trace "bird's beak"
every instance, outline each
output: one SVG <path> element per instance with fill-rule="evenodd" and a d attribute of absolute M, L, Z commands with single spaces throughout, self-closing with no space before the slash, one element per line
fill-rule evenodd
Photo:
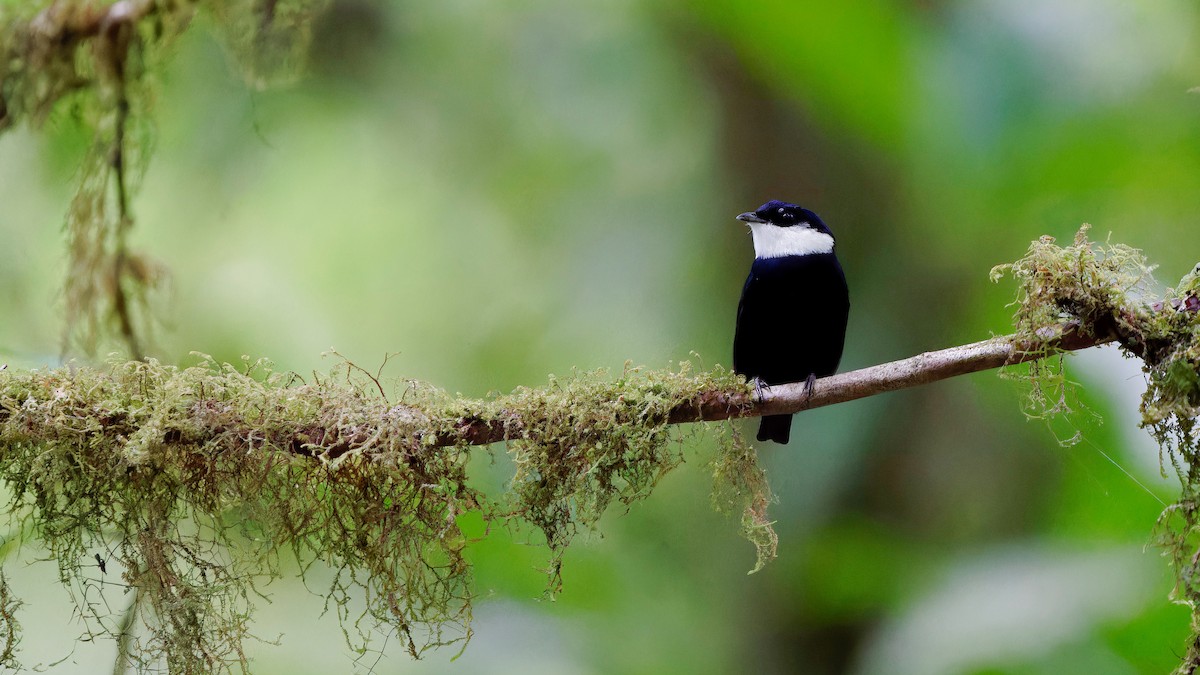
<path fill-rule="evenodd" d="M 736 216 L 736 219 L 748 223 L 763 223 L 768 222 L 759 217 L 753 212 L 747 212 Z"/>

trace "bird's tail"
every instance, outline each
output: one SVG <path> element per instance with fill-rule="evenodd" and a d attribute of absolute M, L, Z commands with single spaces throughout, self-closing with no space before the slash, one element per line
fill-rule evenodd
<path fill-rule="evenodd" d="M 757 437 L 758 441 L 774 441 L 780 444 L 787 444 L 789 440 L 792 415 L 789 414 L 785 415 L 770 415 L 762 417 Z"/>

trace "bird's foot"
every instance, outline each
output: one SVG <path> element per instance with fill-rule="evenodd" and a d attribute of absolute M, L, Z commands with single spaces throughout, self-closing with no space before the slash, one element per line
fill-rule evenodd
<path fill-rule="evenodd" d="M 753 384 L 755 397 L 760 404 L 764 398 L 764 393 L 770 390 L 770 385 L 766 384 L 763 380 L 755 376 L 750 382 Z"/>
<path fill-rule="evenodd" d="M 804 383 L 803 394 L 806 405 L 811 400 L 817 376 L 814 374 L 809 374 Z"/>

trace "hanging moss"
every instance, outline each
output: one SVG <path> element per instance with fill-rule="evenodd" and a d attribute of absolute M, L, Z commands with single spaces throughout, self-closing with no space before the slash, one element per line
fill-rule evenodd
<path fill-rule="evenodd" d="M 719 512 L 732 515 L 740 515 L 743 535 L 756 547 L 756 564 L 748 573 L 758 572 L 776 557 L 779 539 L 768 516 L 767 509 L 775 500 L 755 449 L 741 437 L 737 429 L 731 426 L 722 430 L 729 435 L 720 439 L 717 455 L 712 463 L 714 481 L 713 502 L 714 508 Z"/>
<path fill-rule="evenodd" d="M 38 539 L 59 563 L 61 578 L 80 587 L 88 585 L 81 566 L 99 552 L 136 592 L 147 637 L 134 652 L 147 664 L 164 658 L 171 672 L 217 672 L 241 662 L 257 580 L 278 575 L 278 548 L 290 548 L 300 560 L 323 559 L 338 572 L 329 597 L 345 615 L 351 587 L 366 595 L 368 616 L 397 628 L 414 654 L 426 646 L 459 640 L 469 627 L 469 587 L 455 515 L 477 505 L 475 493 L 466 486 L 461 448 L 425 448 L 415 438 L 412 418 L 377 401 L 369 402 L 361 389 L 327 380 L 283 386 L 289 380 L 257 363 L 244 372 L 211 363 L 181 371 L 155 363 L 128 362 L 103 369 L 51 370 L 3 376 L 0 391 L 0 476 L 14 488 L 13 512 L 27 512 Z M 96 626 L 105 624 L 92 605 L 79 604 Z"/>
<path fill-rule="evenodd" d="M 85 130 L 92 140 L 79 165 L 76 193 L 64 220 L 68 257 L 63 293 L 65 308 L 64 353 L 76 348 L 92 356 L 118 339 L 130 357 L 141 358 L 154 322 L 149 300 L 166 275 L 165 269 L 147 256 L 129 249 L 125 241 L 135 221 L 132 201 L 148 162 L 155 136 L 152 117 L 158 77 L 178 37 L 191 26 L 197 10 L 210 15 L 248 83 L 260 87 L 292 81 L 302 69 L 315 18 L 327 5 L 329 0 L 130 0 L 101 4 L 85 0 L 60 0 L 50 3 L 27 0 L 6 0 L 0 7 L 0 133 L 23 122 L 37 127 L 56 111 Z"/>
<path fill-rule="evenodd" d="M 1153 278 L 1153 269 L 1140 251 L 1123 245 L 1090 241 L 1086 224 L 1070 246 L 1060 246 L 1049 236 L 1034 242 L 1022 260 L 993 269 L 993 280 L 1008 272 L 1020 283 L 1014 320 L 1018 332 L 1014 338 L 1023 344 L 1044 344 L 1048 350 L 1067 324 L 1099 337 L 1115 339 L 1126 353 L 1141 360 L 1148 385 L 1141 403 L 1142 424 L 1158 441 L 1163 469 L 1169 463 L 1181 482 L 1179 501 L 1167 507 L 1158 521 L 1158 542 L 1172 561 L 1178 578 L 1174 598 L 1192 608 L 1193 638 L 1178 673 L 1193 673 L 1200 665 L 1200 535 L 1200 438 L 1195 431 L 1200 405 L 1200 264 L 1174 288 L 1163 289 Z M 1066 383 L 1060 365 L 1049 359 L 1034 366 L 1031 408 L 1042 415 L 1067 413 Z"/>
<path fill-rule="evenodd" d="M 683 461 L 682 435 L 667 425 L 670 412 L 696 397 L 699 392 L 730 391 L 750 393 L 743 381 L 727 372 L 693 373 L 685 362 L 679 371 L 647 371 L 627 366 L 619 379 L 608 379 L 604 370 L 562 379 L 553 377 L 543 390 L 522 389 L 489 403 L 483 417 L 530 420 L 523 428 L 523 438 L 508 443 L 508 451 L 517 469 L 512 484 L 513 512 L 541 529 L 554 556 L 550 567 L 551 589 L 559 587 L 561 553 L 580 529 L 592 529 L 614 501 L 627 506 L 648 496 L 661 478 Z M 725 511 L 762 514 L 745 521 L 744 533 L 758 549 L 757 569 L 774 557 L 775 547 L 763 544 L 764 537 L 774 541 L 774 533 L 764 515 L 771 496 L 755 452 L 735 434 L 721 437 L 715 494 L 723 495 L 717 503 Z"/>
<path fill-rule="evenodd" d="M 20 671 L 21 665 L 16 657 L 20 639 L 20 625 L 15 614 L 22 603 L 14 595 L 3 570 L 0 568 L 0 666 L 13 671 Z"/>
<path fill-rule="evenodd" d="M 338 376 L 316 376 L 310 381 L 272 371 L 264 361 L 237 368 L 208 360 L 183 370 L 153 362 L 113 362 L 103 369 L 76 368 L 0 373 L 0 476 L 14 491 L 9 513 L 16 514 L 59 564 L 60 576 L 81 600 L 101 590 L 94 576 L 97 563 L 134 590 L 136 600 L 129 619 L 139 637 L 127 651 L 141 667 L 165 661 L 171 672 L 224 672 L 246 665 L 244 648 L 259 587 L 280 575 L 280 550 L 287 550 L 306 567 L 318 560 L 336 572 L 327 595 L 351 642 L 363 649 L 376 630 L 395 629 L 414 657 L 431 647 L 461 643 L 469 637 L 473 588 L 457 518 L 470 510 L 502 523 L 530 522 L 545 534 L 552 562 L 551 592 L 559 585 L 562 554 L 578 530 L 592 528 L 613 503 L 628 505 L 649 495 L 660 478 L 683 461 L 681 433 L 668 430 L 669 413 L 713 390 L 750 393 L 742 379 L 726 372 L 650 371 L 628 368 L 614 380 L 601 371 L 552 380 L 546 389 L 526 389 L 484 401 L 454 399 L 430 388 L 410 382 L 397 403 L 388 403 L 381 382 L 348 363 Z M 763 511 L 770 498 L 753 451 L 734 436 L 725 439 L 719 478 L 724 508 L 747 510 L 748 532 L 759 547 L 759 567 L 774 553 L 774 535 Z M 469 422 L 502 425 L 515 440 L 507 445 L 517 470 L 508 494 L 488 497 L 470 486 L 466 472 Z M 101 634 L 112 618 L 97 614 L 98 603 L 79 601 L 79 610 Z M 12 612 L 0 601 L 0 629 Z M 366 599 L 361 615 L 352 609 L 356 598 Z"/>

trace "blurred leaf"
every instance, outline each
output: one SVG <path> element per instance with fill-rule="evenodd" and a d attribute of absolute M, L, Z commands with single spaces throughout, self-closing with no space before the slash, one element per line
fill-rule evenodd
<path fill-rule="evenodd" d="M 883 151 L 896 151 L 905 142 L 909 116 L 915 111 L 919 92 L 915 85 L 912 43 L 921 36 L 907 6 L 890 0 L 872 0 L 850 3 L 830 3 L 817 0 L 746 2 L 726 0 L 706 0 L 692 5 L 711 30 L 723 37 L 746 61 L 748 66 L 769 84 L 770 88 L 794 102 L 834 133 L 845 134 L 874 143 Z"/>

